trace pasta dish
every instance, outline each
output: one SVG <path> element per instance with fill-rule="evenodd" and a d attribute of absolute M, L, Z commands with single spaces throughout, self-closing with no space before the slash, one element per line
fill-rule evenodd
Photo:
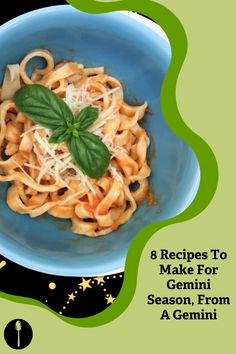
<path fill-rule="evenodd" d="M 124 101 L 123 87 L 117 79 L 106 74 L 104 67 L 92 67 L 86 68 L 80 63 L 63 60 L 56 64 L 51 53 L 47 50 L 37 49 L 28 53 L 19 64 L 8 65 L 0 91 L 0 182 L 10 182 L 6 199 L 8 206 L 15 212 L 35 217 L 48 213 L 56 218 L 71 219 L 72 225 L 72 232 L 93 237 L 109 234 L 131 218 L 137 207 L 144 199 L 148 191 L 148 178 L 151 172 L 147 162 L 147 149 L 149 145 L 149 139 L 144 128 L 139 125 L 147 109 L 147 102 L 138 106 L 131 106 Z M 52 143 L 53 130 L 46 125 L 41 125 L 33 120 L 39 108 L 44 112 L 44 108 L 41 103 L 35 104 L 35 112 L 31 111 L 32 120 L 17 104 L 17 91 L 27 87 L 29 91 L 31 87 L 37 89 L 46 88 L 63 100 L 75 116 L 80 114 L 79 122 L 68 128 L 74 139 L 74 145 L 68 148 L 68 140 L 57 139 Z M 98 112 L 97 119 L 93 118 L 92 125 L 85 124 L 82 132 L 83 113 L 88 107 L 94 108 L 90 115 Z M 28 74 L 30 60 L 41 56 L 46 62 L 46 66 L 40 70 L 32 67 L 32 74 Z M 94 168 L 98 162 L 106 170 L 95 176 Z M 87 145 L 76 145 L 76 138 L 80 133 Z M 104 167 L 105 151 L 109 151 L 109 162 Z M 92 154 L 93 147 L 104 152 L 96 156 L 97 150 Z M 76 164 L 74 156 L 80 152 L 78 160 L 84 158 Z M 49 114 L 49 126 L 53 124 Z M 61 129 L 55 131 L 59 134 Z M 70 152 L 75 150 L 75 155 Z M 84 152 L 82 157 L 82 147 Z"/>

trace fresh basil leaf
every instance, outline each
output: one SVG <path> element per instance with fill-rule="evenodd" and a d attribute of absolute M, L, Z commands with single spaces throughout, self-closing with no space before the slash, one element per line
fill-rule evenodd
<path fill-rule="evenodd" d="M 63 142 L 68 139 L 70 135 L 67 130 L 67 126 L 61 126 L 54 130 L 54 131 L 51 136 L 49 140 L 49 143 L 59 144 Z"/>
<path fill-rule="evenodd" d="M 60 98 L 50 90 L 43 86 L 38 84 L 34 84 L 23 87 L 14 94 L 14 101 L 16 105 L 23 114 L 36 123 L 44 127 L 54 130 L 49 141 L 51 143 L 59 144 L 66 140 L 70 152 L 80 170 L 92 178 L 99 178 L 104 175 L 109 165 L 110 159 L 110 155 L 107 147 L 97 136 L 84 130 L 95 122 L 99 116 L 99 112 L 98 108 L 89 106 L 84 108 L 74 117 L 72 112 L 67 104 Z"/>
<path fill-rule="evenodd" d="M 99 112 L 98 108 L 90 106 L 86 106 L 88 107 L 83 108 L 80 112 L 75 115 L 75 120 L 74 120 L 78 130 L 84 130 L 90 126 L 97 120 L 99 113 Z"/>
<path fill-rule="evenodd" d="M 110 157 L 108 149 L 104 143 L 95 135 L 89 132 L 81 131 L 78 137 L 72 136 L 67 142 L 69 150 L 75 162 L 81 171 L 87 175 L 92 178 L 98 178 L 102 177 L 105 173 L 109 165 Z"/>
<path fill-rule="evenodd" d="M 18 90 L 15 94 L 13 99 L 16 105 L 23 114 L 36 123 L 44 127 L 54 129 L 58 127 L 67 123 L 72 123 L 74 118 L 73 114 L 69 107 L 65 102 L 49 89 L 41 85 L 37 84 L 28 85 Z"/>

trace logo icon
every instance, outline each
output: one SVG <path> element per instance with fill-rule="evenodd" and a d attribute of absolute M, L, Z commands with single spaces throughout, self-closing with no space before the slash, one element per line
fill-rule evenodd
<path fill-rule="evenodd" d="M 20 320 L 17 320 L 15 324 L 15 328 L 18 333 L 17 340 L 17 348 L 20 348 L 20 332 L 22 328 L 22 324 Z"/>
<path fill-rule="evenodd" d="M 27 347 L 31 342 L 32 341 L 33 333 L 32 329 L 29 323 L 26 321 L 22 319 L 17 319 L 10 321 L 5 328 L 4 332 L 4 336 L 5 340 L 8 345 L 9 346 L 14 349 L 23 349 Z"/>

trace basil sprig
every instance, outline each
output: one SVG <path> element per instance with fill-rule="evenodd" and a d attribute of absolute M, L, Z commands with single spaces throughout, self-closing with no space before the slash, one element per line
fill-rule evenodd
<path fill-rule="evenodd" d="M 25 86 L 17 91 L 14 96 L 14 101 L 19 110 L 27 117 L 36 123 L 44 127 L 52 130 L 53 132 L 50 138 L 50 143 L 59 144 L 66 141 L 69 150 L 76 164 L 82 172 L 92 178 L 99 178 L 104 175 L 109 165 L 110 159 L 109 151 L 104 143 L 95 135 L 85 130 L 97 120 L 99 112 L 98 108 L 89 106 L 84 108 L 74 116 L 68 105 L 52 91 L 41 85 L 37 84 Z"/>

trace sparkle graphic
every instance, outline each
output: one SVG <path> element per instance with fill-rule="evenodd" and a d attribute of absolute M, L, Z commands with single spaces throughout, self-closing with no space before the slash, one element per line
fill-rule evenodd
<path fill-rule="evenodd" d="M 50 290 L 54 290 L 56 288 L 56 284 L 54 282 L 50 282 L 52 283 L 49 283 L 49 288 Z"/>
<path fill-rule="evenodd" d="M 87 288 L 92 288 L 90 284 L 91 279 L 86 280 L 83 278 L 82 277 L 82 282 L 77 285 L 81 286 L 83 289 L 84 292 Z"/>
<path fill-rule="evenodd" d="M 68 300 L 70 300 L 74 301 L 74 300 L 76 296 L 76 295 L 73 294 L 73 292 L 70 294 L 68 294 Z"/>
<path fill-rule="evenodd" d="M 101 284 L 99 283 L 104 283 L 105 281 L 104 282 L 104 277 L 95 277 L 97 278 L 93 278 L 97 281 L 97 285 Z"/>
<path fill-rule="evenodd" d="M 112 304 L 114 302 L 115 298 L 114 299 L 110 293 L 109 297 L 108 295 L 104 298 L 107 300 L 107 304 Z"/>
<path fill-rule="evenodd" d="M 6 260 L 5 262 L 4 260 L 0 262 L 0 269 L 3 268 L 6 264 Z"/>

